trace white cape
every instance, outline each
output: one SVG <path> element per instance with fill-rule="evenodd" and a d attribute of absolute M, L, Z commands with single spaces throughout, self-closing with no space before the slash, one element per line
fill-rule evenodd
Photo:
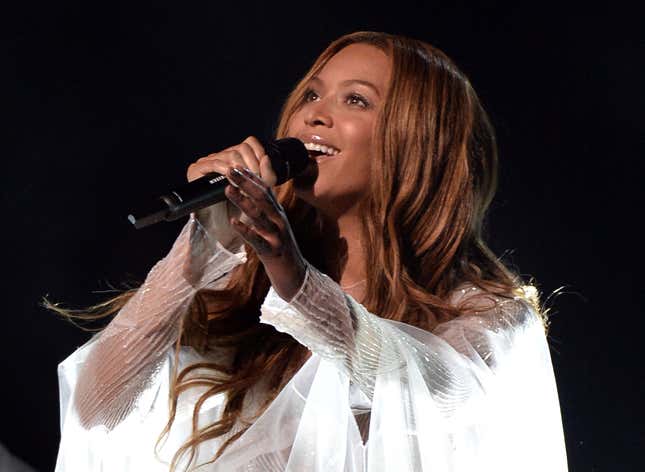
<path fill-rule="evenodd" d="M 368 441 L 364 446 L 350 404 L 350 378 L 331 362 L 313 354 L 254 425 L 215 462 L 197 469 L 205 471 L 264 471 L 377 472 L 519 471 L 567 471 L 559 405 L 549 352 L 541 325 L 536 318 L 517 333 L 511 349 L 505 337 L 496 349 L 507 350 L 500 368 L 491 370 L 483 360 L 467 359 L 440 337 L 401 323 L 386 322 L 426 347 L 430 346 L 451 369 L 436 376 L 449 375 L 453 390 L 444 392 L 429 379 L 414 357 L 408 358 L 403 367 L 379 374 L 374 387 Z M 153 452 L 155 442 L 168 417 L 167 400 L 173 354 L 169 352 L 166 361 L 139 399 L 133 412 L 112 431 L 98 425 L 87 431 L 81 427 L 70 404 L 79 368 L 92 345 L 91 341 L 60 364 L 62 436 L 56 472 L 138 471 L 166 471 L 173 452 L 189 435 L 191 424 L 191 404 L 198 396 L 184 397 L 169 439 L 164 444 L 157 458 Z M 214 397 L 203 410 L 204 422 L 218 418 L 223 397 Z M 208 462 L 219 444 L 215 439 L 200 445 L 197 463 Z M 181 351 L 181 364 L 199 361 L 193 349 L 186 348 Z"/>
<path fill-rule="evenodd" d="M 559 472 L 568 470 L 558 398 L 549 350 L 542 323 L 530 305 L 521 300 L 509 300 L 486 313 L 461 317 L 443 324 L 431 333 L 403 323 L 386 320 L 368 311 L 340 289 L 334 281 L 310 266 L 303 287 L 291 301 L 282 300 L 271 288 L 263 304 L 261 321 L 290 334 L 314 353 L 252 426 L 216 460 L 195 470 L 214 472 L 258 471 L 373 472 L 528 472 Z M 174 361 L 171 347 L 176 331 L 164 336 L 165 347 L 154 370 L 136 368 L 147 375 L 144 389 L 137 390 L 136 401 L 115 409 L 121 416 L 114 428 L 98 424 L 88 428 L 81 426 L 73 395 L 79 385 L 93 385 L 80 375 L 102 337 L 107 341 L 132 335 L 123 348 L 136 353 L 119 368 L 127 372 L 130 363 L 154 354 L 146 353 L 151 333 L 159 333 L 163 302 L 154 312 L 155 328 L 143 335 L 139 332 L 148 320 L 136 310 L 144 306 L 149 313 L 152 303 L 167 294 L 175 301 L 178 292 L 169 289 L 175 281 L 173 253 L 178 254 L 182 237 L 190 233 L 186 228 L 171 252 L 167 271 L 162 263 L 152 271 L 140 298 L 136 300 L 105 329 L 60 364 L 61 439 L 56 472 L 145 472 L 166 471 L 173 453 L 190 436 L 193 405 L 201 390 L 182 394 L 170 435 L 156 454 L 154 445 L 167 420 L 170 379 Z M 207 425 L 220 418 L 223 396 L 210 397 L 202 409 L 200 425 Z M 194 465 L 211 461 L 222 438 L 201 443 Z M 192 348 L 181 348 L 179 368 L 202 360 Z M 357 419 L 370 414 L 368 442 L 363 443 Z M 163 290 L 155 287 L 152 281 L 155 269 Z M 221 248 L 216 248 L 216 257 L 223 258 Z M 189 231 L 194 231 L 195 220 L 191 218 Z"/>

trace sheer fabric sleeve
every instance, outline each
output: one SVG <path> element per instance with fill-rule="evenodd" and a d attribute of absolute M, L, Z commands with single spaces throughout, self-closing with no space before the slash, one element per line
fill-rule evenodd
<path fill-rule="evenodd" d="M 521 299 L 495 299 L 470 286 L 454 296 L 455 304 L 478 294 L 480 313 L 461 317 L 441 325 L 431 333 L 406 324 L 381 318 L 373 314 L 347 294 L 329 277 L 308 264 L 304 283 L 291 300 L 284 300 L 271 288 L 262 307 L 261 321 L 289 334 L 360 387 L 371 402 L 371 423 L 369 429 L 369 470 L 429 471 L 484 470 L 506 471 L 517 470 L 567 470 L 566 455 L 556 386 L 542 321 L 529 304 Z"/>
<path fill-rule="evenodd" d="M 79 373 L 78 383 L 75 387 L 73 402 L 80 422 L 86 429 L 99 424 L 111 429 L 124 419 L 133 408 L 140 393 L 145 389 L 164 359 L 169 349 L 177 340 L 180 334 L 182 322 L 195 295 L 202 288 L 216 289 L 224 286 L 232 269 L 246 260 L 246 254 L 242 245 L 231 233 L 222 228 L 217 215 L 211 211 L 197 215 L 192 214 L 167 255 L 151 269 L 142 285 L 104 330 L 81 349 L 89 349 Z M 214 209 L 221 213 L 222 207 Z"/>
<path fill-rule="evenodd" d="M 414 353 L 418 361 L 424 361 L 425 372 L 432 372 L 432 377 L 428 379 L 434 390 L 451 389 L 453 394 L 460 392 L 466 395 L 471 386 L 469 376 L 461 374 L 462 365 L 453 365 L 448 368 L 442 360 L 441 351 L 458 349 L 460 353 L 477 362 L 489 359 L 492 354 L 486 351 L 487 347 L 476 342 L 479 352 L 467 350 L 461 339 L 454 337 L 454 347 L 439 338 L 431 350 L 409 334 L 407 325 L 382 319 L 368 311 L 328 276 L 307 263 L 305 279 L 299 290 L 290 301 L 284 300 L 271 288 L 262 307 L 261 322 L 273 325 L 278 330 L 289 334 L 319 356 L 333 363 L 347 374 L 369 398 L 373 397 L 376 376 L 380 373 L 401 368 L 407 361 L 409 353 Z M 494 312 L 476 321 L 478 327 L 482 323 L 502 323 L 501 319 L 495 320 Z M 520 311 L 508 314 L 507 323 L 519 322 Z M 520 309 L 516 302 L 515 310 Z"/>

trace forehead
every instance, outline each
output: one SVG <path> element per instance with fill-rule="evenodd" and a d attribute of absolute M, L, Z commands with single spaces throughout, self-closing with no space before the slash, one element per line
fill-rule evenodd
<path fill-rule="evenodd" d="M 372 82 L 380 91 L 385 91 L 387 82 L 389 79 L 391 66 L 389 57 L 380 49 L 374 46 L 359 43 L 350 45 L 344 48 L 332 57 L 317 75 L 323 82 L 330 82 L 350 80 L 360 80 Z"/>

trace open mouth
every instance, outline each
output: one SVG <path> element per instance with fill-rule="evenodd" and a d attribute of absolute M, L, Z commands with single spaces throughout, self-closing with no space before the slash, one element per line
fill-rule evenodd
<path fill-rule="evenodd" d="M 305 147 L 308 151 L 310 157 L 318 161 L 324 159 L 335 156 L 340 153 L 340 150 L 328 145 L 326 145 L 315 143 L 304 143 Z"/>

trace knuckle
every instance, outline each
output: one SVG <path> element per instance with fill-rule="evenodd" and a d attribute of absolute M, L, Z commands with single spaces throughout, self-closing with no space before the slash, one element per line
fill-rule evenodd
<path fill-rule="evenodd" d="M 275 254 L 282 254 L 284 250 L 284 243 L 280 240 L 277 241 L 277 242 L 272 245 L 273 246 L 273 250 Z"/>
<path fill-rule="evenodd" d="M 264 148 L 262 144 L 258 138 L 252 135 L 247 137 L 244 141 L 244 142 L 249 144 L 253 149 L 257 149 L 259 152 L 260 156 L 265 153 Z"/>
<path fill-rule="evenodd" d="M 242 149 L 247 150 L 253 152 L 253 150 L 249 143 L 245 141 L 241 143 L 240 142 L 239 148 Z"/>
<path fill-rule="evenodd" d="M 225 152 L 233 159 L 238 159 L 242 157 L 241 153 L 236 149 L 231 149 Z"/>

